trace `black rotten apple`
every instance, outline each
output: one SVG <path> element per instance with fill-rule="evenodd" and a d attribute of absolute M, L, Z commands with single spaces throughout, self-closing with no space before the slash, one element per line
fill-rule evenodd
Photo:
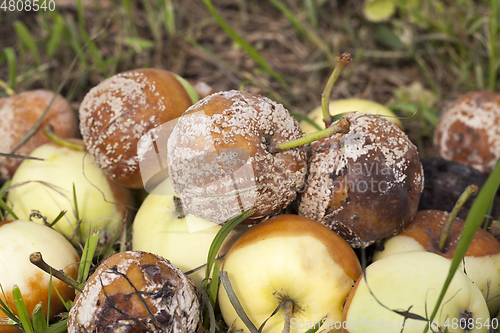
<path fill-rule="evenodd" d="M 354 247 L 364 247 L 400 231 L 410 222 L 417 209 L 423 186 L 423 173 L 417 150 L 402 130 L 393 123 L 382 117 L 356 113 L 346 116 L 350 123 L 350 128 L 347 134 L 335 134 L 329 138 L 319 140 L 311 145 L 308 160 L 308 177 L 305 190 L 300 196 L 299 215 L 308 217 L 327 225 L 342 236 Z"/>

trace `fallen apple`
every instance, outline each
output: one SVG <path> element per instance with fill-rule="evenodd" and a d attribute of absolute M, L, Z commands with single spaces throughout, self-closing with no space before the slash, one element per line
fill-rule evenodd
<path fill-rule="evenodd" d="M 131 195 L 129 190 L 121 187 L 107 179 L 103 172 L 93 162 L 88 154 L 52 143 L 47 143 L 34 150 L 30 155 L 44 160 L 24 160 L 14 175 L 7 198 L 9 206 L 19 218 L 29 219 L 34 212 L 34 217 L 44 217 L 34 219 L 41 223 L 50 223 L 54 221 L 61 211 L 66 211 L 65 216 L 54 225 L 54 229 L 60 232 L 75 243 L 85 243 L 90 229 L 100 229 L 100 245 L 108 244 L 126 221 L 129 216 L 129 208 L 131 204 Z M 74 204 L 73 186 L 76 194 L 77 207 Z M 79 220 L 76 215 L 77 208 Z"/>
<path fill-rule="evenodd" d="M 287 206 L 295 199 L 298 190 L 302 188 L 306 172 L 306 152 L 303 146 L 280 151 L 275 150 L 278 144 L 303 137 L 298 123 L 282 105 L 262 96 L 233 90 L 216 93 L 208 96 L 192 106 L 180 117 L 169 138 L 167 159 L 170 177 L 186 211 L 214 222 L 222 223 L 246 210 L 255 212 L 246 223 L 254 223 L 268 218 Z"/>
<path fill-rule="evenodd" d="M 180 199 L 174 195 L 161 195 L 149 194 L 141 205 L 133 221 L 132 238 L 132 249 L 150 252 L 169 259 L 171 263 L 185 273 L 206 264 L 208 252 L 211 244 L 221 225 L 195 216 L 184 211 L 180 205 Z M 220 250 L 219 255 L 226 254 L 233 242 L 249 227 L 245 226 L 237 226 L 226 238 Z M 199 288 L 205 276 L 206 269 L 202 268 L 188 275 Z M 173 189 L 165 189 L 165 193 L 173 193 Z M 167 177 L 166 182 L 171 183 Z"/>
<path fill-rule="evenodd" d="M 78 133 L 77 117 L 69 104 L 62 96 L 58 95 L 51 91 L 41 89 L 24 92 L 7 97 L 0 98 L 0 113 L 2 116 L 0 123 L 0 152 L 5 153 L 9 153 L 13 149 L 35 124 L 45 111 L 53 98 L 55 98 L 48 112 L 40 125 L 40 129 L 49 124 L 53 127 L 55 133 L 60 136 L 65 138 L 76 137 Z M 28 155 L 35 148 L 50 141 L 43 133 L 41 130 L 37 130 L 14 154 L 21 155 Z M 7 158 L 0 155 L 0 181 L 10 179 L 21 162 L 22 158 Z"/>
<path fill-rule="evenodd" d="M 234 243 L 227 254 L 221 269 L 226 272 L 238 299 L 250 320 L 258 327 L 267 320 L 262 332 L 281 332 L 287 324 L 291 332 L 304 332 L 316 322 L 325 318 L 329 321 L 340 321 L 344 302 L 354 283 L 361 273 L 360 263 L 351 247 L 337 234 L 321 224 L 305 217 L 284 214 L 274 217 L 251 228 Z M 230 301 L 224 288 L 219 286 L 219 305 L 225 322 L 235 330 L 249 331 L 239 317 Z M 280 305 L 280 310 L 271 316 Z"/>
<path fill-rule="evenodd" d="M 439 246 L 439 243 L 444 226 L 450 214 L 439 210 L 427 210 L 417 212 L 412 223 L 401 233 L 386 240 L 383 245 L 384 249 L 380 251 L 375 251 L 374 260 L 378 260 L 394 253 L 409 251 L 426 251 L 438 254 L 451 260 L 455 253 L 456 247 L 465 223 L 462 219 L 456 217 L 442 250 Z M 478 286 L 486 301 L 491 315 L 496 316 L 500 308 L 500 244 L 496 238 L 485 230 L 480 228 L 476 233 L 459 268 Z"/>
<path fill-rule="evenodd" d="M 0 221 L 0 284 L 5 294 L 0 293 L 0 300 L 7 302 L 17 315 L 11 290 L 16 284 L 20 289 L 29 314 L 33 312 L 34 308 L 39 302 L 43 302 L 42 311 L 47 314 L 50 299 L 50 310 L 49 317 L 51 318 L 66 309 L 60 299 L 69 300 L 74 299 L 75 291 L 65 283 L 52 277 L 52 292 L 49 296 L 49 289 L 51 276 L 34 265 L 30 261 L 30 254 L 34 252 L 42 252 L 45 262 L 56 268 L 62 270 L 76 280 L 78 273 L 78 264 L 80 259 L 72 244 L 56 231 L 51 228 L 27 220 Z M 7 323 L 8 317 L 0 310 L 0 332 L 19 332 L 19 330 Z"/>
<path fill-rule="evenodd" d="M 455 274 L 440 306 L 436 317 L 429 323 L 430 317 L 449 271 L 451 262 L 439 255 L 427 252 L 405 252 L 393 254 L 373 263 L 366 268 L 364 276 L 357 281 L 349 296 L 345 305 L 342 321 L 342 331 L 351 333 L 360 332 L 366 333 L 373 332 L 423 332 L 428 322 L 433 332 L 489 332 L 490 317 L 487 305 L 478 288 L 462 271 L 458 270 Z"/>
<path fill-rule="evenodd" d="M 386 118 L 394 123 L 403 130 L 403 124 L 392 111 L 383 105 L 370 100 L 354 98 L 350 98 L 348 99 L 338 99 L 329 103 L 329 110 L 331 115 L 334 116 L 340 114 L 353 112 L 379 115 Z M 322 107 L 320 105 L 307 115 L 312 121 L 322 128 L 326 128 L 324 123 Z M 306 121 L 302 119 L 300 126 L 304 134 L 309 134 L 315 132 L 316 128 Z"/>
<path fill-rule="evenodd" d="M 123 332 L 170 332 L 174 333 L 195 332 L 200 322 L 198 297 L 196 289 L 192 281 L 181 273 L 179 269 L 163 258 L 150 253 L 139 251 L 127 251 L 113 255 L 101 263 L 87 281 L 82 292 L 78 293 L 69 314 L 67 327 L 69 333 L 83 332 L 98 332 L 102 333 Z"/>
<path fill-rule="evenodd" d="M 339 133 L 311 144 L 308 156 L 308 173 L 305 189 L 300 195 L 299 214 L 322 223 L 331 228 L 345 239 L 354 247 L 365 247 L 401 231 L 412 219 L 417 210 L 423 186 L 423 172 L 417 149 L 404 132 L 393 123 L 384 118 L 366 114 L 351 113 L 344 117 L 351 123 L 348 133 Z"/>

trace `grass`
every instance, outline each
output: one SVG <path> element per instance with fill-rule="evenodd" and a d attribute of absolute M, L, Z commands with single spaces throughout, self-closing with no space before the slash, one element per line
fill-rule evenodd
<path fill-rule="evenodd" d="M 94 10 L 91 2 L 78 0 L 72 8 L 57 7 L 54 12 L 27 14 L 9 17 L 0 12 L 0 18 L 6 18 L 4 40 L 0 42 L 0 97 L 35 88 L 42 88 L 58 91 L 77 107 L 89 89 L 115 73 L 139 67 L 159 67 L 169 69 L 188 79 L 206 81 L 218 90 L 243 89 L 264 94 L 278 101 L 299 117 L 321 104 L 321 93 L 336 62 L 334 57 L 345 51 L 352 54 L 354 61 L 348 66 L 332 94 L 332 98 L 355 97 L 368 98 L 387 105 L 401 117 L 410 137 L 418 146 L 422 156 L 432 156 L 432 135 L 442 104 L 465 91 L 484 89 L 495 91 L 500 87 L 499 70 L 500 36 L 498 0 L 457 0 L 452 7 L 444 0 L 398 1 L 396 16 L 384 22 L 369 22 L 362 16 L 360 2 L 340 4 L 323 0 L 309 0 L 295 1 L 273 0 L 265 4 L 244 0 L 233 4 L 219 5 L 208 0 L 183 2 L 170 0 L 104 2 L 107 7 L 102 10 Z M 467 247 L 466 243 L 479 224 L 479 217 L 489 202 L 495 181 L 489 180 L 488 190 L 483 191 L 473 217 L 469 218 L 461 251 L 454 260 L 454 269 Z M 79 282 L 85 281 L 90 271 L 92 251 L 85 247 L 88 258 L 82 261 Z M 207 285 L 206 294 L 212 305 L 215 301 L 216 289 Z M 0 197 L 0 205 L 4 210 L 9 208 Z M 212 251 L 209 262 L 211 267 L 216 252 Z M 212 324 L 209 332 L 215 332 Z"/>

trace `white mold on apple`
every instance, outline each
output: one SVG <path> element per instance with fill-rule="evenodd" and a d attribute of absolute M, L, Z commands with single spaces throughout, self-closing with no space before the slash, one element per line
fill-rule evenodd
<path fill-rule="evenodd" d="M 40 125 L 40 128 L 50 124 L 53 128 L 55 133 L 61 137 L 66 138 L 76 137 L 78 133 L 77 117 L 69 104 L 62 96 L 58 95 L 51 91 L 38 89 L 38 90 L 27 91 L 7 97 L 0 98 L 0 112 L 2 116 L 2 121 L 0 121 L 0 152 L 5 153 L 9 153 L 14 147 L 28 132 L 45 111 L 53 98 L 55 98 L 48 112 Z M 39 128 L 32 137 L 21 146 L 15 153 L 19 155 L 28 155 L 35 148 L 50 141 Z M 23 160 L 19 158 L 7 158 L 0 155 L 0 181 L 10 179 L 19 165 Z"/>
<path fill-rule="evenodd" d="M 34 308 L 39 302 L 43 303 L 43 312 L 48 314 L 50 275 L 41 270 L 30 262 L 30 254 L 34 252 L 40 252 L 47 263 L 56 269 L 60 269 L 76 280 L 78 273 L 78 265 L 80 258 L 71 243 L 56 231 L 51 228 L 26 220 L 0 221 L 0 283 L 5 293 L 6 299 L 0 292 L 0 300 L 7 302 L 16 313 L 12 292 L 13 285 L 17 285 L 20 289 L 27 307 L 28 313 L 31 314 Z M 52 282 L 53 286 L 50 298 L 50 318 L 65 310 L 58 294 L 65 300 L 73 300 L 75 293 L 74 289 L 53 277 Z M 0 332 L 20 332 L 14 327 L 7 324 L 8 318 L 0 310 Z"/>
<path fill-rule="evenodd" d="M 496 163 L 500 158 L 500 95 L 493 92 L 474 91 L 466 94 L 457 99 L 449 108 L 445 110 L 436 126 L 434 139 L 436 148 L 440 156 L 446 159 L 465 164 L 478 170 L 488 175 Z"/>
<path fill-rule="evenodd" d="M 196 92 L 192 86 L 171 72 L 158 69 L 146 68 L 133 70 L 117 74 L 109 78 L 90 90 L 84 98 L 80 107 L 80 128 L 86 147 L 96 163 L 110 178 L 123 186 L 137 189 L 143 187 L 139 166 L 140 158 L 137 153 L 137 144 L 140 138 L 152 129 L 178 117 L 196 100 Z M 153 146 L 147 148 L 153 149 Z"/>
<path fill-rule="evenodd" d="M 85 242 L 89 232 L 89 227 L 100 230 L 100 241 L 101 245 L 109 243 L 129 217 L 129 208 L 132 203 L 130 191 L 110 181 L 105 175 L 93 162 L 90 156 L 82 151 L 74 150 L 51 143 L 47 143 L 34 150 L 30 155 L 44 160 L 27 160 L 23 161 L 13 177 L 10 190 L 7 199 L 9 205 L 18 217 L 24 219 L 29 219 L 31 214 L 35 211 L 45 217 L 48 223 L 54 221 L 61 211 L 66 211 L 65 216 L 55 224 L 54 228 L 70 239 L 76 244 Z M 76 219 L 73 195 L 73 185 L 76 192 L 80 222 Z M 44 223 L 43 219 L 35 218 L 37 222 Z"/>
<path fill-rule="evenodd" d="M 286 322 L 283 302 L 288 302 L 291 307 L 290 328 L 292 333 L 305 332 L 308 324 L 325 318 L 335 322 L 341 320 L 343 305 L 355 281 L 361 274 L 361 266 L 354 252 L 347 242 L 330 229 L 310 219 L 296 215 L 282 214 L 253 226 L 235 242 L 227 254 L 221 269 L 226 272 L 238 299 L 250 320 L 258 327 L 270 317 L 263 329 L 263 333 L 275 333 L 282 332 Z M 219 305 L 225 322 L 235 330 L 249 331 L 234 309 L 222 284 L 219 288 Z M 282 307 L 274 316 L 270 316 L 278 307 L 282 302 Z"/>
<path fill-rule="evenodd" d="M 366 268 L 364 276 L 357 281 L 348 298 L 345 306 L 342 320 L 343 326 L 342 332 L 349 333 L 361 332 L 365 333 L 378 332 L 398 333 L 423 332 L 427 324 L 449 271 L 451 262 L 439 255 L 427 252 L 403 252 L 390 255 L 373 263 Z M 477 287 L 462 271 L 458 270 L 450 284 L 435 318 L 431 323 L 433 332 L 444 332 L 446 328 L 450 332 L 489 332 L 487 325 L 491 325 L 490 315 L 485 300 Z M 422 320 L 402 315 L 406 311 L 419 316 Z M 399 314 L 391 310 L 399 311 Z"/>
<path fill-rule="evenodd" d="M 113 255 L 101 263 L 85 284 L 83 291 L 77 295 L 68 317 L 68 333 L 98 332 L 102 333 L 121 332 L 163 332 L 176 333 L 195 332 L 199 324 L 200 318 L 198 297 L 196 289 L 192 281 L 181 273 L 179 269 L 163 258 L 150 253 L 139 251 L 127 251 Z"/>
<path fill-rule="evenodd" d="M 412 219 L 417 210 L 424 181 L 422 168 L 417 149 L 402 130 L 393 123 L 381 117 L 365 114 L 352 113 L 345 116 L 351 122 L 348 134 L 335 134 L 328 138 L 312 143 L 308 157 L 308 175 L 305 190 L 300 196 L 299 214 L 320 222 L 328 226 L 345 238 L 354 247 L 364 247 L 401 231 Z"/>
<path fill-rule="evenodd" d="M 185 209 L 190 213 L 217 223 L 222 223 L 246 210 L 252 210 L 255 214 L 246 222 L 250 223 L 265 219 L 277 213 L 295 199 L 297 191 L 303 187 L 306 170 L 306 154 L 303 146 L 273 153 L 276 144 L 303 137 L 298 123 L 283 106 L 265 97 L 233 90 L 216 93 L 208 96 L 189 108 L 179 119 L 168 141 L 168 161 L 170 177 Z"/>

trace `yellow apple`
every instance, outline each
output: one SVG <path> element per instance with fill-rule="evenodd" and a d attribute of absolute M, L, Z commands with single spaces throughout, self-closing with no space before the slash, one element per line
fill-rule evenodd
<path fill-rule="evenodd" d="M 100 244 L 109 242 L 118 231 L 127 218 L 131 197 L 129 190 L 123 188 L 108 180 L 101 169 L 96 166 L 89 155 L 82 151 L 77 151 L 51 143 L 47 143 L 35 149 L 29 156 L 40 158 L 44 160 L 27 160 L 23 161 L 13 177 L 11 186 L 15 187 L 8 193 L 8 204 L 20 219 L 29 219 L 33 211 L 37 211 L 51 223 L 58 216 L 61 211 L 67 211 L 63 218 L 54 225 L 55 229 L 76 243 L 83 243 L 87 238 L 90 224 L 92 229 L 100 228 Z M 73 195 L 73 185 L 75 189 L 81 223 L 76 219 Z M 37 218 L 32 219 L 43 224 L 43 220 Z"/>
<path fill-rule="evenodd" d="M 377 261 L 368 266 L 363 277 L 359 279 L 350 294 L 345 305 L 342 323 L 342 331 L 351 333 L 360 332 L 366 333 L 375 332 L 423 332 L 435 305 L 449 271 L 451 262 L 439 255 L 428 252 L 404 252 L 394 254 Z M 485 300 L 477 287 L 462 271 L 458 270 L 455 275 L 445 295 L 436 317 L 430 324 L 434 332 L 444 332 L 446 328 L 450 332 L 489 332 L 487 325 L 490 323 L 490 315 Z M 407 318 L 390 310 L 407 311 L 426 320 Z"/>
<path fill-rule="evenodd" d="M 383 116 L 394 123 L 403 130 L 403 125 L 393 112 L 383 105 L 370 100 L 352 98 L 350 99 L 341 99 L 330 102 L 329 107 L 330 114 L 334 116 L 338 114 L 352 112 L 375 114 Z M 323 115 L 321 105 L 309 113 L 307 116 L 322 128 L 324 128 Z M 300 126 L 304 134 L 309 134 L 314 132 L 317 130 L 310 124 L 304 120 L 300 122 Z"/>
<path fill-rule="evenodd" d="M 163 195 L 149 194 L 141 205 L 134 219 L 132 233 L 132 249 L 150 252 L 168 259 L 173 264 L 185 273 L 206 264 L 208 254 L 210 246 L 221 225 L 185 212 L 180 206 L 180 200 L 174 195 Z M 223 255 L 240 235 L 247 230 L 248 226 L 239 226 L 227 236 L 218 255 Z M 199 288 L 205 276 L 206 269 L 202 268 L 188 275 Z M 169 178 L 160 184 L 163 193 L 174 193 Z"/>
<path fill-rule="evenodd" d="M 40 252 L 47 263 L 57 269 L 61 269 L 76 280 L 78 273 L 79 256 L 69 241 L 53 229 L 34 222 L 22 220 L 0 222 L 0 283 L 5 293 L 6 299 L 0 292 L 0 298 L 3 302 L 7 300 L 11 308 L 16 312 L 12 293 L 13 286 L 17 285 L 21 292 L 29 313 L 31 314 L 34 308 L 39 302 L 43 302 L 43 312 L 47 314 L 49 298 L 50 275 L 41 270 L 30 262 L 30 254 L 34 252 Z M 75 295 L 75 291 L 65 283 L 53 277 L 52 282 L 53 286 L 50 298 L 50 318 L 65 310 L 58 294 L 66 300 L 72 300 Z M 20 332 L 12 326 L 7 324 L 8 318 L 0 310 L 0 332 Z"/>
<path fill-rule="evenodd" d="M 304 332 L 323 319 L 336 322 L 341 320 L 343 304 L 355 281 L 361 274 L 360 264 L 352 248 L 336 233 L 319 223 L 307 218 L 295 215 L 279 215 L 253 227 L 239 238 L 233 245 L 227 254 L 221 269 L 226 272 L 240 303 L 251 321 L 258 327 L 269 318 L 282 301 L 290 300 L 293 306 L 290 322 L 291 333 Z M 236 330 L 249 331 L 238 316 L 231 303 L 223 286 L 219 287 L 219 305 L 225 322 Z M 282 308 L 268 320 L 262 333 L 281 333 L 285 324 L 285 313 Z"/>
<path fill-rule="evenodd" d="M 443 250 L 439 250 L 439 241 L 444 225 L 449 217 L 449 213 L 438 210 L 426 210 L 417 212 L 412 223 L 401 233 L 385 241 L 383 250 L 374 252 L 374 260 L 378 260 L 391 254 L 408 251 L 426 251 L 436 253 L 451 260 L 454 256 L 457 244 L 464 225 L 465 221 L 459 218 L 455 220 Z M 483 229 L 478 229 L 460 267 L 478 287 L 486 300 L 491 315 L 496 316 L 500 308 L 500 242 L 492 235 Z"/>

